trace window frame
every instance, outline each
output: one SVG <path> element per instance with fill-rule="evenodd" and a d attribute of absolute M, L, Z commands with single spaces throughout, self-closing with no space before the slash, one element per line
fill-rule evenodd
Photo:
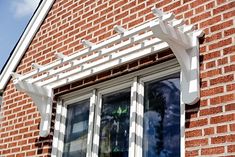
<path fill-rule="evenodd" d="M 99 137 L 101 114 L 102 95 L 115 91 L 127 88 L 131 89 L 131 96 L 129 136 L 129 156 L 142 157 L 142 146 L 141 148 L 143 137 L 143 127 L 144 97 L 144 84 L 147 82 L 162 78 L 170 75 L 176 73 L 180 72 L 180 67 L 176 59 L 172 59 L 174 60 L 167 61 L 160 64 L 145 68 L 141 70 L 112 79 L 83 89 L 61 96 L 57 102 L 57 109 L 55 127 L 62 126 L 63 129 L 58 134 L 55 128 L 53 140 L 52 157 L 55 153 L 55 156 L 62 156 L 63 152 L 60 151 L 63 147 L 63 133 L 65 133 L 65 122 L 63 125 L 63 118 L 60 118 L 62 114 L 66 118 L 67 106 L 73 103 L 84 100 L 90 98 L 90 112 L 89 116 L 88 141 L 87 153 L 86 157 L 98 157 L 99 145 Z M 182 98 L 180 98 L 180 114 L 181 112 L 180 121 L 180 131 L 181 135 L 180 139 L 181 145 L 181 157 L 185 157 L 185 134 L 185 104 L 182 103 Z M 180 86 L 182 86 L 181 83 L 181 74 L 180 77 Z M 136 135 L 133 138 L 132 135 Z"/>
<path fill-rule="evenodd" d="M 141 145 L 143 145 L 142 141 L 143 141 L 143 120 L 141 120 L 144 116 L 144 99 L 145 83 L 156 80 L 160 80 L 165 77 L 169 76 L 173 74 L 180 73 L 180 69 L 168 69 L 167 71 L 163 71 L 158 73 L 143 77 L 139 79 L 139 83 L 140 89 L 139 91 L 142 96 L 138 100 L 141 105 L 141 107 L 139 107 L 137 111 L 137 115 L 140 115 L 141 119 L 137 119 L 137 123 L 141 123 L 142 127 L 138 128 L 139 132 L 137 132 L 141 137 Z M 186 154 L 182 152 L 185 152 L 185 104 L 182 103 L 182 96 L 181 98 L 182 92 L 180 88 L 180 157 L 184 157 L 185 155 Z M 143 151 L 141 147 L 136 150 L 136 157 L 142 157 L 142 153 Z M 180 86 L 182 86 L 181 83 L 181 73 L 180 76 Z M 176 70 L 178 71 L 173 71 Z"/>
<path fill-rule="evenodd" d="M 96 125 L 95 125 L 93 137 L 94 137 L 92 153 L 92 157 L 98 157 L 99 145 L 100 126 L 101 118 L 102 102 L 102 96 L 109 93 L 113 92 L 118 91 L 129 88 L 131 89 L 131 82 L 128 82 L 117 86 L 105 89 L 98 91 L 97 98 L 97 104 L 99 105 L 96 105 L 96 114 L 94 122 L 96 122 Z M 131 111 L 130 113 L 130 120 L 131 118 Z M 129 136 L 131 134 L 130 130 L 129 132 Z M 131 105 L 130 103 L 130 107 L 131 109 Z M 129 92 L 132 93 L 132 91 Z M 130 96 L 131 98 L 131 95 Z M 130 126 L 129 127 L 130 129 Z"/>

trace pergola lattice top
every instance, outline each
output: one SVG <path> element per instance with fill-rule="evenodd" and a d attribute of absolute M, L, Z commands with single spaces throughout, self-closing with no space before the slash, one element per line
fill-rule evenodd
<path fill-rule="evenodd" d="M 159 52 L 165 49 L 171 48 L 177 59 L 181 67 L 181 83 L 182 101 L 186 104 L 195 104 L 199 99 L 200 94 L 199 83 L 199 45 L 198 38 L 204 35 L 200 29 L 195 31 L 193 25 L 185 25 L 184 20 L 176 20 L 172 13 L 165 14 L 160 10 L 155 8 L 151 10 L 157 17 L 156 19 L 144 24 L 130 30 L 126 30 L 120 26 L 115 26 L 114 29 L 118 34 L 118 35 L 98 44 L 94 44 L 86 40 L 81 41 L 86 47 L 86 49 L 68 56 L 66 56 L 61 53 L 56 53 L 57 60 L 47 65 L 42 66 L 37 64 L 32 64 L 35 70 L 29 73 L 22 75 L 13 73 L 14 83 L 18 90 L 23 91 L 29 95 L 37 106 L 41 115 L 40 132 L 40 136 L 44 137 L 48 135 L 50 127 L 53 93 L 53 89 L 60 87 L 112 68 L 119 65 L 124 64 L 151 54 Z"/>

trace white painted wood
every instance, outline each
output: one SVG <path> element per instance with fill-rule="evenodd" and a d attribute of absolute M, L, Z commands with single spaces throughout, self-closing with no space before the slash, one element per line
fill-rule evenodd
<path fill-rule="evenodd" d="M 83 45 L 88 48 L 91 48 L 94 44 L 87 40 L 83 39 L 82 42 Z"/>
<path fill-rule="evenodd" d="M 93 140 L 94 126 L 95 122 L 94 124 L 95 108 L 95 104 L 97 104 L 97 97 L 96 95 L 97 91 L 95 88 L 92 93 L 92 95 L 90 99 L 90 106 L 89 119 L 88 130 L 87 145 L 87 150 L 86 157 L 91 157 L 92 155 L 92 150 Z"/>
<path fill-rule="evenodd" d="M 97 93 L 97 104 L 95 108 L 95 114 L 96 112 L 94 123 L 95 121 L 94 131 L 93 140 L 92 153 L 92 157 L 98 157 L 99 147 L 99 140 L 100 124 L 101 116 L 102 100 L 102 95 L 99 93 Z"/>
<path fill-rule="evenodd" d="M 107 66 L 110 69 L 115 66 L 124 64 L 137 59 L 154 53 L 159 52 L 168 48 L 168 46 L 166 43 L 162 43 L 155 46 L 154 46 L 158 41 L 155 42 L 151 41 L 150 43 L 146 44 L 145 48 L 147 49 L 142 50 L 142 46 L 141 44 L 137 45 L 131 49 L 128 49 L 114 54 L 110 56 L 107 56 L 95 62 L 90 62 L 92 63 L 85 64 L 81 67 L 78 68 L 62 74 L 57 77 L 54 77 L 43 82 L 38 83 L 37 86 L 44 86 L 49 85 L 53 88 L 56 88 L 64 84 L 67 84 L 86 77 L 90 75 L 93 75 L 103 71 L 107 70 Z M 77 72 L 80 71 L 80 73 Z"/>
<path fill-rule="evenodd" d="M 171 25 L 175 28 L 182 26 L 184 24 L 184 20 L 182 19 L 178 19 L 180 20 L 173 20 L 171 23 Z"/>
<path fill-rule="evenodd" d="M 125 30 L 126 31 L 123 27 L 116 25 L 115 24 L 114 29 L 115 31 L 120 34 L 124 34 Z"/>
<path fill-rule="evenodd" d="M 55 52 L 55 57 L 58 59 L 63 61 L 66 57 L 67 59 L 67 56 L 59 52 L 57 52 L 56 54 Z"/>
<path fill-rule="evenodd" d="M 63 72 L 67 70 L 69 70 L 76 66 L 81 66 L 86 63 L 91 62 L 99 57 L 100 58 L 106 55 L 108 55 L 112 53 L 114 53 L 120 49 L 124 49 L 128 47 L 132 44 L 133 44 L 144 41 L 145 40 L 149 38 L 153 37 L 153 36 L 152 32 L 149 32 L 142 35 L 138 36 L 137 36 L 134 38 L 127 41 L 121 43 L 112 47 L 105 49 L 102 50 L 98 53 L 96 53 L 81 60 L 77 60 L 73 61 L 73 64 L 69 64 L 55 70 L 52 70 L 48 72 L 48 74 L 43 75 L 31 80 L 30 79 L 30 83 L 35 83 L 47 78 L 52 77 Z M 155 40 L 160 42 L 162 40 L 160 40 L 156 38 Z"/>
<path fill-rule="evenodd" d="M 63 62 L 59 61 L 54 61 L 56 62 L 51 63 L 44 67 L 39 70 L 41 71 L 33 71 L 25 75 L 20 79 L 25 80 L 37 74 L 43 72 L 45 72 L 54 68 L 61 65 L 63 63 L 68 63 L 74 60 L 74 59 L 78 59 L 83 56 L 89 55 L 95 51 L 98 51 L 108 46 L 108 45 L 112 45 L 116 43 L 119 43 L 120 41 L 128 39 L 136 35 L 136 34 L 150 30 L 151 21 L 147 23 L 140 26 L 125 32 L 124 35 L 118 35 L 105 41 L 95 45 L 90 49 L 85 49 L 79 52 L 75 53 L 70 56 L 67 57 Z"/>
<path fill-rule="evenodd" d="M 38 70 L 43 66 L 40 66 L 40 65 L 36 63 L 32 63 L 32 67 L 37 70 Z"/>
<path fill-rule="evenodd" d="M 137 96 L 138 88 L 138 82 L 137 77 L 135 77 L 132 84 L 131 91 L 131 98 L 130 115 L 130 122 L 129 139 L 129 152 L 128 156 L 133 156 L 133 157 L 135 156 L 136 140 L 136 116 L 137 106 L 137 102 L 138 94 Z"/>
<path fill-rule="evenodd" d="M 174 15 L 171 13 L 165 13 L 158 9 L 152 9 L 153 13 L 158 17 L 157 19 L 146 23 L 130 30 L 126 30 L 120 26 L 115 26 L 114 30 L 120 34 L 98 44 L 94 44 L 86 40 L 82 40 L 82 42 L 87 48 L 69 56 L 66 56 L 61 53 L 57 53 L 56 56 L 59 59 L 54 62 L 47 65 L 41 66 L 34 64 L 35 70 L 27 74 L 21 76 L 17 74 L 13 74 L 14 78 L 14 83 L 19 91 L 23 91 L 32 97 L 42 114 L 49 108 L 48 103 L 43 102 L 46 100 L 52 100 L 53 94 L 53 89 L 60 87 L 99 73 L 144 57 L 156 53 L 160 52 L 166 49 L 171 48 L 177 59 L 181 67 L 182 75 L 181 81 L 182 87 L 182 101 L 186 104 L 193 104 L 197 102 L 200 96 L 199 77 L 199 46 L 198 37 L 204 36 L 202 31 L 194 31 L 194 27 L 191 25 L 188 26 L 184 24 L 183 20 L 178 20 L 174 19 Z M 50 128 L 45 125 L 49 125 L 49 121 L 44 121 L 45 127 L 43 128 Z M 41 72 L 46 74 L 38 76 Z M 50 117 L 49 115 L 45 117 Z"/>
<path fill-rule="evenodd" d="M 90 93 L 86 94 L 80 93 L 82 94 L 77 94 L 77 96 L 72 98 L 73 99 L 71 99 L 64 101 L 64 104 L 67 105 L 73 105 L 74 103 L 88 99 L 89 99 L 94 95 Z"/>
<path fill-rule="evenodd" d="M 60 100 L 57 102 L 56 111 L 55 121 L 54 130 L 53 138 L 52 147 L 52 151 L 51 156 L 53 157 L 57 157 L 57 155 L 59 151 L 58 146 L 59 148 L 60 138 L 59 140 L 60 132 L 60 128 L 62 116 L 62 107 L 63 103 L 62 100 Z"/>
<path fill-rule="evenodd" d="M 138 80 L 138 91 L 137 108 L 137 116 L 136 133 L 136 137 L 137 135 L 136 142 L 136 149 L 135 151 L 136 157 L 142 157 L 143 151 L 143 125 L 144 109 L 144 82 L 140 80 Z"/>

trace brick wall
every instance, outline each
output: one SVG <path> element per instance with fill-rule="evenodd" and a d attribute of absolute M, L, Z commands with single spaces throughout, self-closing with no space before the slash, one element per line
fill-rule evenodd
<path fill-rule="evenodd" d="M 199 103 L 193 106 L 187 106 L 186 111 L 186 130 L 185 134 L 186 138 L 186 156 L 231 156 L 235 154 L 235 84 L 234 78 L 235 64 L 235 23 L 234 19 L 235 13 L 235 2 L 232 0 L 138 0 L 134 1 L 122 0 L 99 0 L 95 1 L 85 0 L 57 0 L 45 20 L 26 52 L 16 71 L 23 74 L 31 70 L 31 64 L 35 62 L 43 65 L 55 60 L 54 53 L 57 51 L 66 54 L 70 54 L 82 49 L 81 39 L 86 39 L 96 43 L 100 42 L 114 35 L 113 26 L 120 25 L 127 29 L 132 28 L 154 18 L 150 8 L 155 7 L 160 8 L 167 12 L 174 12 L 177 18 L 184 18 L 188 24 L 193 24 L 198 28 L 203 29 L 206 34 L 204 42 L 200 47 L 201 89 L 201 99 Z M 40 116 L 36 107 L 28 96 L 21 92 L 17 92 L 11 80 L 7 86 L 3 94 L 2 115 L 0 126 L 0 155 L 8 157 L 23 156 L 50 156 L 53 130 L 48 138 L 39 138 L 39 132 L 38 128 L 40 120 Z M 144 62 L 148 64 L 157 63 L 157 61 L 151 58 Z M 114 75 L 113 71 L 100 75 L 105 77 Z M 69 89 L 65 87 L 57 90 L 58 94 Z M 132 64 L 133 67 L 141 65 L 139 60 L 136 64 Z M 96 81 L 103 78 L 95 76 Z M 77 82 L 77 86 L 85 84 Z"/>

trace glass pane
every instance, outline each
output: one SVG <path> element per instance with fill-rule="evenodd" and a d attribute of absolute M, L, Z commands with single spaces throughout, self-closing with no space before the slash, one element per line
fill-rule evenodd
<path fill-rule="evenodd" d="M 145 84 L 144 112 L 144 120 L 143 153 L 143 157 L 180 157 L 180 89 L 180 85 L 179 74 L 175 74 L 162 80 L 151 82 Z"/>
<path fill-rule="evenodd" d="M 99 150 L 99 157 L 128 157 L 129 137 L 129 133 L 130 101 L 130 89 L 126 89 L 121 91 L 106 95 L 105 94 L 102 98 L 102 107 L 100 135 Z"/>
<path fill-rule="evenodd" d="M 63 156 L 66 157 L 86 157 L 87 141 L 88 128 L 89 116 L 89 104 L 90 104 L 89 100 L 85 100 L 72 105 L 68 106 L 67 110 L 66 130 L 64 144 L 64 151 Z"/>

